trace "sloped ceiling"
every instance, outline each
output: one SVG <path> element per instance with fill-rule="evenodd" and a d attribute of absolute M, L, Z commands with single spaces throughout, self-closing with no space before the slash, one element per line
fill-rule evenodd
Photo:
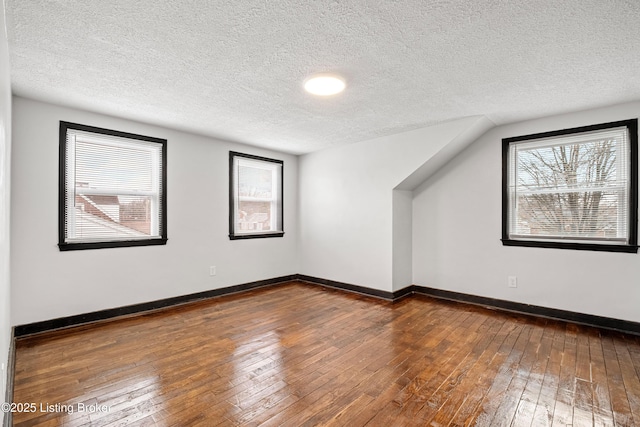
<path fill-rule="evenodd" d="M 640 0 L 420 1 L 357 1 L 289 0 L 285 1 L 27 0 L 6 0 L 10 50 L 12 89 L 17 95 L 298 154 L 423 127 L 446 120 L 481 114 L 498 124 L 640 99 Z M 349 85 L 344 94 L 325 99 L 315 98 L 303 92 L 301 83 L 310 73 L 334 71 L 344 75 Z"/>

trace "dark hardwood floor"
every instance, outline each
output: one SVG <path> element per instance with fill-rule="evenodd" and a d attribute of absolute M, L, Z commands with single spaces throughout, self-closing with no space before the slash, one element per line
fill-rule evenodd
<path fill-rule="evenodd" d="M 14 402 L 37 404 L 36 412 L 14 413 L 15 426 L 113 426 L 130 425 L 149 426 L 236 425 L 287 426 L 344 425 L 349 426 L 640 426 L 640 337 L 566 323 L 511 314 L 416 295 L 393 303 L 301 283 L 293 282 L 139 316 L 20 339 L 17 343 Z M 85 411 L 79 413 L 77 404 L 85 405 Z"/>

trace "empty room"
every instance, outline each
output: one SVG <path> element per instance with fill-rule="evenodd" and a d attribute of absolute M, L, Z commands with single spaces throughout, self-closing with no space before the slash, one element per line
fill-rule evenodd
<path fill-rule="evenodd" d="M 638 120 L 640 116 L 640 2 L 632 0 L 434 1 L 157 1 L 3 0 L 0 19 L 0 379 L 3 426 L 640 426 L 640 260 L 638 252 Z"/>

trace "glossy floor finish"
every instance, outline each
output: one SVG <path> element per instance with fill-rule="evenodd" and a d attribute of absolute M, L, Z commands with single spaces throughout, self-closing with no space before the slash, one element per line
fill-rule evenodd
<path fill-rule="evenodd" d="M 395 304 L 311 285 L 294 282 L 135 317 L 18 340 L 17 349 L 14 402 L 37 404 L 37 412 L 13 414 L 15 426 L 118 426 L 122 425 L 159 426 L 226 425 L 300 426 L 331 425 L 364 426 L 546 426 L 640 426 L 640 337 L 558 322 L 515 315 L 419 296 L 408 297 Z M 85 404 L 85 412 L 77 412 L 78 404 Z"/>

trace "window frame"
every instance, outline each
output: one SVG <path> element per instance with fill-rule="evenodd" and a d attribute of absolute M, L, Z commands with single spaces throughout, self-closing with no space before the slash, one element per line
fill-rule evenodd
<path fill-rule="evenodd" d="M 229 151 L 229 240 L 236 240 L 260 238 L 283 237 L 285 233 L 284 230 L 284 164 L 283 160 L 275 159 L 243 153 L 233 151 Z M 236 227 L 236 200 L 239 196 L 236 191 L 235 185 L 236 183 L 235 158 L 246 159 L 261 162 L 271 163 L 279 166 L 279 184 L 278 186 L 279 196 L 271 203 L 275 203 L 279 214 L 276 218 L 276 224 L 279 225 L 279 230 L 275 231 L 244 233 L 236 232 L 235 225 Z"/>
<path fill-rule="evenodd" d="M 638 253 L 637 239 L 638 203 L 638 119 L 625 120 L 546 132 L 506 138 L 502 139 L 502 246 L 518 246 L 613 252 Z M 607 129 L 626 126 L 629 137 L 629 161 L 628 214 L 628 244 L 599 243 L 593 240 L 587 240 L 583 243 L 574 241 L 566 242 L 551 240 L 535 240 L 535 236 L 525 240 L 511 237 L 509 233 L 510 222 L 509 164 L 510 160 L 509 151 L 511 144 L 537 140 L 545 138 L 560 137 L 565 137 L 576 134 Z"/>
<path fill-rule="evenodd" d="M 58 246 L 60 251 L 129 247 L 145 246 L 166 245 L 168 239 L 167 230 L 167 140 L 158 138 L 97 127 L 64 121 L 60 121 L 59 132 L 59 179 Z M 158 195 L 160 199 L 158 217 L 158 222 L 160 237 L 146 239 L 93 241 L 89 242 L 66 242 L 66 233 L 67 229 L 65 220 L 67 207 L 66 175 L 67 159 L 67 138 L 68 130 L 73 130 L 133 140 L 132 142 L 139 141 L 147 143 L 154 143 L 161 144 L 161 171 L 159 179 L 160 189 Z"/>

